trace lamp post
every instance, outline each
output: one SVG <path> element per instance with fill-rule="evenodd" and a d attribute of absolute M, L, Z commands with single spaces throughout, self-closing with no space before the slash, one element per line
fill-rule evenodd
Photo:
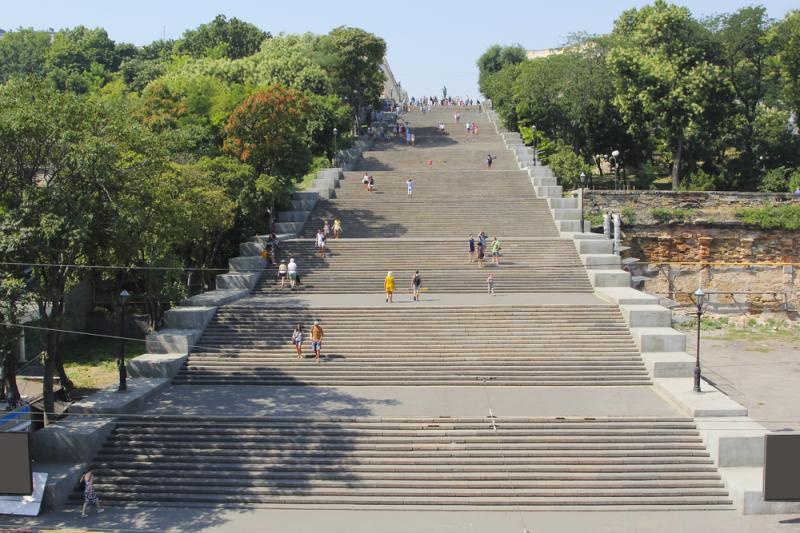
<path fill-rule="evenodd" d="M 698 287 L 698 289 L 694 292 L 697 318 L 696 341 L 696 362 L 694 372 L 694 386 L 693 390 L 697 393 L 701 392 L 700 385 L 701 374 L 700 361 L 700 344 L 701 324 L 701 320 L 703 313 L 703 307 L 706 294 L 702 289 L 702 287 Z"/>
<path fill-rule="evenodd" d="M 333 129 L 334 139 L 334 167 L 336 167 L 338 163 L 338 128 L 334 127 Z"/>
<path fill-rule="evenodd" d="M 618 188 L 619 174 L 619 158 L 620 152 L 617 150 L 613 150 L 611 155 L 614 159 L 615 175 L 614 186 L 615 192 Z"/>
<path fill-rule="evenodd" d="M 534 168 L 537 164 L 538 139 L 536 133 L 537 133 L 537 129 L 535 125 L 533 125 L 532 128 L 532 133 L 534 145 L 533 158 L 533 162 Z"/>
<path fill-rule="evenodd" d="M 580 197 L 581 222 L 581 233 L 585 233 L 584 210 L 584 197 L 583 199 L 585 185 L 586 181 L 586 174 L 582 171 L 579 177 L 581 186 L 579 198 Z"/>
<path fill-rule="evenodd" d="M 127 371 L 126 371 L 124 354 L 125 346 L 125 317 L 126 305 L 130 295 L 125 289 L 119 294 L 119 299 L 121 307 L 120 322 L 120 345 L 118 359 L 119 383 L 118 392 L 125 392 L 127 389 Z"/>

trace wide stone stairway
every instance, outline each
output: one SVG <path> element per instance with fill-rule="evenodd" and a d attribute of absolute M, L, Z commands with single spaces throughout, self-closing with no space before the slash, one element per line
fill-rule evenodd
<path fill-rule="evenodd" d="M 513 293 L 547 292 L 590 293 L 592 289 L 585 270 L 572 243 L 562 239 L 501 239 L 503 256 L 499 266 L 491 264 L 490 253 L 485 260 L 485 268 L 481 269 L 468 262 L 468 235 L 459 241 L 452 238 L 398 239 L 352 239 L 330 240 L 328 244 L 329 251 L 325 258 L 319 256 L 312 240 L 296 240 L 284 244 L 285 257 L 293 257 L 302 270 L 302 285 L 295 292 L 316 292 L 349 294 L 366 292 L 382 293 L 384 276 L 391 270 L 398 281 L 399 293 L 407 294 L 414 271 L 420 270 L 423 281 L 423 292 L 454 293 L 473 293 L 485 290 L 487 275 L 492 274 L 496 292 Z M 256 294 L 272 294 L 285 292 L 277 278 L 277 267 L 271 267 L 256 288 Z"/>
<path fill-rule="evenodd" d="M 284 240 L 280 259 L 296 258 L 303 285 L 295 290 L 279 286 L 274 265 L 267 268 L 251 297 L 220 307 L 170 387 L 135 417 L 122 417 L 96 458 L 96 487 L 108 504 L 196 506 L 233 505 L 312 509 L 627 509 L 730 508 L 732 502 L 696 427 L 657 394 L 620 309 L 596 297 L 572 240 L 560 238 L 546 201 L 539 198 L 486 117 L 473 109 L 460 109 L 463 119 L 478 123 L 480 135 L 467 138 L 462 124 L 452 124 L 454 108 L 434 108 L 433 112 L 406 116 L 417 139 L 414 147 L 394 137 L 365 153 L 358 169 L 346 173 L 332 199 L 320 200 L 297 239 Z M 502 241 L 501 263 L 480 268 L 467 260 L 467 238 L 482 231 Z M 297 359 L 290 338 L 294 325 L 301 322 L 307 334 L 315 320 L 325 328 L 322 361 L 315 362 L 307 341 L 303 359 Z M 343 222 L 343 239 L 330 239 L 328 256 L 320 258 L 310 237 L 336 216 Z M 383 279 L 388 270 L 396 276 L 395 303 L 384 302 Z M 409 290 L 413 271 L 419 270 L 424 284 L 421 301 L 412 301 Z M 360 181 L 365 171 L 375 177 L 377 192 L 367 192 Z M 487 295 L 486 276 L 493 275 L 497 296 Z M 407 198 L 406 179 L 416 179 L 414 198 Z M 449 135 L 442 135 L 434 125 L 446 121 Z M 487 153 L 497 157 L 491 170 L 485 164 Z"/>
<path fill-rule="evenodd" d="M 320 308 L 306 310 L 290 307 L 268 309 L 236 305 L 224 307 L 205 331 L 198 349 L 175 380 L 177 384 L 317 385 L 645 385 L 650 383 L 647 372 L 619 311 L 615 306 L 496 306 L 401 308 Z M 308 323 L 318 320 L 330 331 L 325 340 L 325 365 L 315 365 L 287 356 L 285 335 L 298 323 Z"/>

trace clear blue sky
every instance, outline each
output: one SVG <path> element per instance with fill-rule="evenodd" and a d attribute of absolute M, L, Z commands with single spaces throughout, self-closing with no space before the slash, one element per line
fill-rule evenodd
<path fill-rule="evenodd" d="M 411 95 L 439 94 L 444 83 L 450 95 L 477 96 L 477 70 L 474 62 L 486 48 L 494 43 L 509 44 L 518 43 L 529 49 L 551 48 L 561 45 L 571 32 L 608 33 L 614 21 L 623 10 L 649 3 L 644 1 L 626 0 L 610 4 L 587 0 L 491 2 L 466 0 L 445 2 L 409 0 L 397 2 L 351 0 L 225 1 L 197 0 L 140 0 L 123 2 L 92 0 L 41 0 L 34 2 L 3 0 L 0 12 L 0 28 L 34 27 L 38 29 L 71 27 L 79 24 L 105 27 L 113 40 L 144 44 L 165 35 L 175 39 L 186 29 L 195 27 L 221 13 L 253 23 L 274 34 L 311 32 L 320 34 L 340 25 L 361 27 L 384 38 L 387 42 L 389 62 L 396 76 Z M 682 0 L 675 3 L 688 6 L 696 16 L 732 11 L 752 3 L 745 0 Z M 782 18 L 789 10 L 798 8 L 798 0 L 767 0 L 762 2 L 771 17 Z"/>

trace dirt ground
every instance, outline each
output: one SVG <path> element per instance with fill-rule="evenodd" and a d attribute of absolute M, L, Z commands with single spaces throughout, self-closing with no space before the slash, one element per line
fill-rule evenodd
<path fill-rule="evenodd" d="M 701 365 L 703 376 L 735 400 L 748 408 L 750 417 L 772 430 L 800 429 L 800 344 L 793 338 L 760 334 L 749 335 L 731 334 L 722 329 L 702 332 L 701 343 Z M 687 332 L 687 351 L 695 356 L 695 332 Z"/>

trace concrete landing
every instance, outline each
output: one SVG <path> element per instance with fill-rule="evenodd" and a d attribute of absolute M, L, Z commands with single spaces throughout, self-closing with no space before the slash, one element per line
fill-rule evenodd
<path fill-rule="evenodd" d="M 285 307 L 289 306 L 306 307 L 355 307 L 394 306 L 398 307 L 421 306 L 492 306 L 515 305 L 601 305 L 608 306 L 607 302 L 591 294 L 581 293 L 533 293 L 499 294 L 492 296 L 483 293 L 443 294 L 422 291 L 420 302 L 413 301 L 410 292 L 403 289 L 404 280 L 395 280 L 398 288 L 394 295 L 394 303 L 387 304 L 383 293 L 367 294 L 324 294 L 293 292 L 286 288 L 286 294 L 254 295 L 238 301 L 236 305 L 247 306 Z"/>
<path fill-rule="evenodd" d="M 81 519 L 79 505 L 59 512 L 36 518 L 16 518 L 0 517 L 0 527 L 36 527 L 61 530 L 77 528 L 105 531 L 146 531 L 175 532 L 194 531 L 234 533 L 249 531 L 280 533 L 290 530 L 294 533 L 346 532 L 353 533 L 433 533 L 452 532 L 479 533 L 520 533 L 526 530 L 530 533 L 582 533 L 591 532 L 614 533 L 659 533 L 670 532 L 693 533 L 794 533 L 800 530 L 800 520 L 796 515 L 744 516 L 733 510 L 698 511 L 642 511 L 566 512 L 553 511 L 531 512 L 507 511 L 441 511 L 299 510 L 200 508 L 131 508 L 109 507 L 105 513 L 98 515 L 91 511 L 88 519 Z"/>
<path fill-rule="evenodd" d="M 654 416 L 677 417 L 682 415 L 647 386 L 625 387 L 437 387 L 324 387 L 222 386 L 173 386 L 154 398 L 143 410 L 149 414 L 180 414 L 219 416 L 231 415 L 242 416 L 379 416 L 392 417 L 415 416 L 488 416 L 490 411 L 497 416 Z"/>

